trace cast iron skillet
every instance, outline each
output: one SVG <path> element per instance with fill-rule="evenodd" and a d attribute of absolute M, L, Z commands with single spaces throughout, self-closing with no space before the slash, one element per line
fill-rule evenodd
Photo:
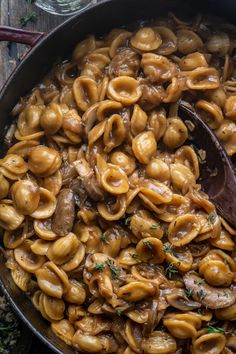
<path fill-rule="evenodd" d="M 17 102 L 19 98 L 29 92 L 49 70 L 53 62 L 60 57 L 67 57 L 75 45 L 87 35 L 92 33 L 98 36 L 103 34 L 115 27 L 129 24 L 137 20 L 148 20 L 166 15 L 170 10 L 181 17 L 196 14 L 197 12 L 208 13 L 226 17 L 228 21 L 233 22 L 236 17 L 236 4 L 235 0 L 146 0 L 104 0 L 98 4 L 79 13 L 62 24 L 49 34 L 45 35 L 41 33 L 31 33 L 27 31 L 19 32 L 14 29 L 6 29 L 0 28 L 0 40 L 11 40 L 16 41 L 34 46 L 15 71 L 5 85 L 0 95 L 0 144 L 2 144 L 4 135 L 11 121 L 9 113 Z M 0 255 L 0 286 L 15 310 L 20 317 L 39 338 L 51 349 L 55 352 L 61 354 L 71 354 L 76 352 L 55 336 L 50 329 L 48 324 L 33 306 L 30 301 L 15 285 L 11 279 L 10 273 L 4 266 L 5 261 L 3 255 Z"/>

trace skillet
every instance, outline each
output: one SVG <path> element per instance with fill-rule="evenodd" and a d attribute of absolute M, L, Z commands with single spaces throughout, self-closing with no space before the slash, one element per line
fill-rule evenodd
<path fill-rule="evenodd" d="M 47 35 L 37 32 L 32 32 L 0 27 L 0 40 L 7 40 L 16 41 L 34 46 L 28 53 L 6 83 L 0 94 L 0 143 L 3 147 L 3 138 L 7 129 L 11 122 L 10 113 L 19 98 L 29 92 L 49 70 L 54 62 L 59 58 L 66 58 L 72 50 L 74 46 L 88 34 L 94 34 L 99 36 L 118 26 L 126 25 L 138 20 L 148 20 L 166 15 L 170 11 L 178 15 L 182 18 L 189 15 L 193 15 L 199 12 L 212 14 L 226 17 L 228 21 L 232 22 L 236 17 L 236 0 L 149 0 L 145 1 L 141 0 L 105 0 L 79 13 L 65 22 Z M 16 312 L 31 330 L 35 334 L 46 344 L 48 348 L 59 354 L 71 354 L 76 352 L 52 333 L 48 324 L 40 315 L 38 311 L 34 308 L 27 296 L 18 289 L 11 279 L 10 273 L 5 266 L 5 260 L 3 254 L 0 254 L 0 286 Z"/>

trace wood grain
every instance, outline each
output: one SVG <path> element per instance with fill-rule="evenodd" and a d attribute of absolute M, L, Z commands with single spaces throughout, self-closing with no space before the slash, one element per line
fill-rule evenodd
<path fill-rule="evenodd" d="M 37 14 L 37 23 L 28 23 L 25 28 L 31 30 L 30 29 L 49 33 L 48 32 L 69 17 L 51 15 L 38 8 L 33 4 L 31 4 L 25 0 L 0 0 L 0 25 L 5 25 L 20 28 L 20 17 L 30 13 L 33 11 Z M 21 44 L 11 43 L 0 43 L 0 90 L 4 83 L 24 55 L 30 48 L 25 46 Z"/>

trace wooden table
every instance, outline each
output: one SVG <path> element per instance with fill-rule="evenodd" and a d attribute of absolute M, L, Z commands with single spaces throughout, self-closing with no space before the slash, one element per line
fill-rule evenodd
<path fill-rule="evenodd" d="M 30 4 L 31 0 L 0 0 L 0 25 L 5 25 L 19 28 L 21 27 L 20 20 L 21 17 L 31 13 L 34 11 L 37 15 L 37 22 L 33 23 L 29 22 L 25 28 L 30 29 L 36 30 L 44 32 L 48 32 L 67 18 L 63 16 L 57 16 L 49 14 L 38 8 L 34 4 Z M 28 48 L 23 45 L 14 43 L 10 44 L 5 42 L 0 43 L 0 89 L 15 67 L 25 53 Z"/>

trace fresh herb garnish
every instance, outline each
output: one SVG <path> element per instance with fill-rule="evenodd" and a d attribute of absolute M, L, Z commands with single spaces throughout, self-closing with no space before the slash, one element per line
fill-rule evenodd
<path fill-rule="evenodd" d="M 145 240 L 144 238 L 143 243 L 148 249 L 152 251 L 153 249 L 153 245 L 151 241 L 149 240 Z"/>
<path fill-rule="evenodd" d="M 216 327 L 209 325 L 207 327 L 208 333 L 224 333 L 225 331 L 224 329 L 220 327 Z"/>
<path fill-rule="evenodd" d="M 99 240 L 105 243 L 109 243 L 106 238 L 106 237 L 105 233 L 102 233 L 99 238 L 101 239 Z"/>
<path fill-rule="evenodd" d="M 142 262 L 139 256 L 138 255 L 134 253 L 130 253 L 130 255 L 137 263 L 141 263 Z"/>
<path fill-rule="evenodd" d="M 122 310 L 118 309 L 115 310 L 116 315 L 121 316 L 122 314 Z"/>
<path fill-rule="evenodd" d="M 204 299 L 206 295 L 204 291 L 201 289 L 200 291 L 196 293 L 199 300 L 200 300 Z"/>
<path fill-rule="evenodd" d="M 115 266 L 114 261 L 109 259 L 109 260 L 106 261 L 106 263 L 110 269 L 112 276 L 112 278 L 116 278 L 119 277 L 121 271 L 120 268 L 119 268 Z"/>
<path fill-rule="evenodd" d="M 188 298 L 192 297 L 193 293 L 193 289 L 186 289 L 185 291 L 186 295 Z"/>
<path fill-rule="evenodd" d="M 97 263 L 94 265 L 94 269 L 100 272 L 104 270 L 105 266 L 105 264 L 103 263 Z"/>
<path fill-rule="evenodd" d="M 200 280 L 194 280 L 194 284 L 199 285 L 200 285 L 204 284 L 204 280 L 202 279 Z"/>
<path fill-rule="evenodd" d="M 131 220 L 131 217 L 127 217 L 125 220 L 125 225 L 129 225 Z"/>
<path fill-rule="evenodd" d="M 214 223 L 216 220 L 217 216 L 216 212 L 214 212 L 210 213 L 207 217 L 207 219 L 210 224 L 214 224 Z"/>
<path fill-rule="evenodd" d="M 156 229 L 160 227 L 160 223 L 159 222 L 152 224 L 150 227 L 150 229 Z"/>
<path fill-rule="evenodd" d="M 169 263 L 165 270 L 166 273 L 169 278 L 172 278 L 173 275 L 177 273 L 178 273 L 178 271 L 173 264 L 174 263 Z"/>
<path fill-rule="evenodd" d="M 20 23 L 22 27 L 25 27 L 26 26 L 28 22 L 36 23 L 37 21 L 38 16 L 37 15 L 35 12 L 30 12 L 32 13 L 27 14 L 24 16 L 20 17 Z"/>
<path fill-rule="evenodd" d="M 0 332 L 3 331 L 10 331 L 14 329 L 15 327 L 16 329 L 16 325 L 14 324 L 7 324 L 9 325 L 1 326 L 0 324 Z"/>
<path fill-rule="evenodd" d="M 165 253 L 169 253 L 173 255 L 175 255 L 173 249 L 173 245 L 169 244 L 171 243 L 166 243 L 165 245 L 164 243 L 163 250 Z"/>

